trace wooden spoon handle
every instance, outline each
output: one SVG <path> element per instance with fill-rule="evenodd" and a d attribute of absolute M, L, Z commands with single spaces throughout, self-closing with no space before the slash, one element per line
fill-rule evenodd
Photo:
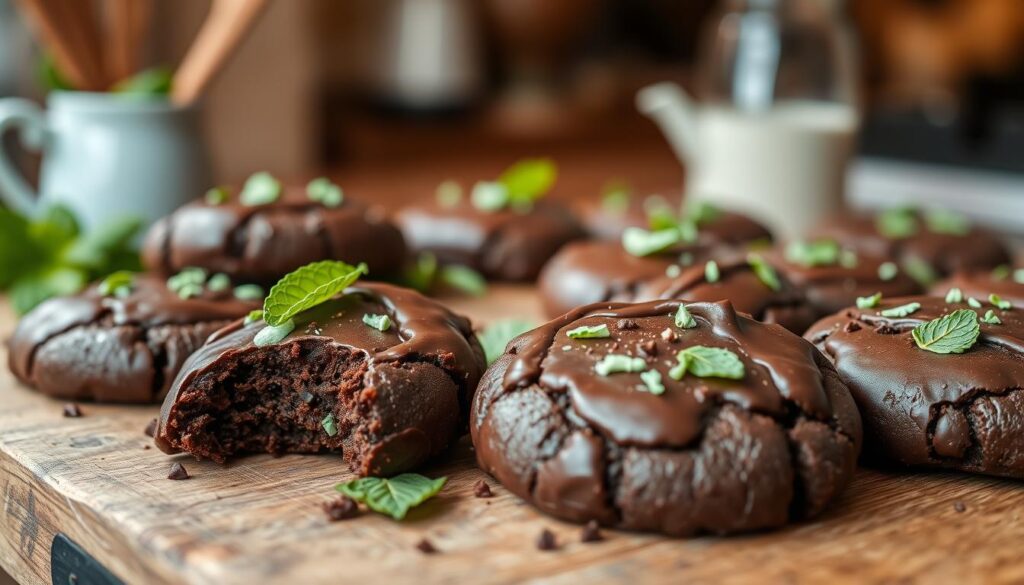
<path fill-rule="evenodd" d="M 84 60 L 68 30 L 71 24 L 61 6 L 47 0 L 18 0 L 18 6 L 36 31 L 42 43 L 51 54 L 59 70 L 76 89 L 87 90 L 100 90 L 102 83 Z"/>
<path fill-rule="evenodd" d="M 172 103 L 182 105 L 189 104 L 197 100 L 211 81 L 223 67 L 267 4 L 266 0 L 214 0 L 209 13 L 192 45 L 186 55 L 174 78 L 171 96 Z"/>

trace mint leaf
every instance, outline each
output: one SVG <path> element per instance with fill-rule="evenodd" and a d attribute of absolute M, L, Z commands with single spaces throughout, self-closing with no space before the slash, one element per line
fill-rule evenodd
<path fill-rule="evenodd" d="M 963 295 L 962 290 L 956 287 L 952 287 L 947 293 L 945 297 L 945 303 L 959 303 L 963 302 Z"/>
<path fill-rule="evenodd" d="M 705 280 L 709 283 L 715 283 L 719 281 L 721 275 L 719 265 L 713 260 L 709 260 L 705 265 Z"/>
<path fill-rule="evenodd" d="M 127 96 L 136 97 L 165 96 L 170 93 L 173 80 L 173 71 L 165 67 L 153 67 L 139 72 L 114 84 L 111 88 L 111 92 Z"/>
<path fill-rule="evenodd" d="M 717 207 L 710 203 L 703 201 L 695 201 L 689 205 L 686 213 L 686 217 L 698 226 L 705 225 L 715 222 L 721 217 L 723 212 Z"/>
<path fill-rule="evenodd" d="M 902 305 L 883 310 L 879 313 L 883 316 L 888 317 L 895 317 L 900 318 L 909 316 L 921 308 L 921 304 L 918 302 L 912 302 Z"/>
<path fill-rule="evenodd" d="M 503 354 L 508 343 L 516 337 L 532 329 L 536 326 L 534 322 L 519 318 L 511 318 L 492 323 L 476 334 L 484 351 L 488 365 L 492 363 Z"/>
<path fill-rule="evenodd" d="M 328 436 L 333 437 L 338 434 L 338 429 L 336 419 L 333 414 L 328 414 L 321 420 L 321 425 Z"/>
<path fill-rule="evenodd" d="M 647 369 L 645 360 L 638 357 L 634 357 L 622 354 L 608 354 L 595 364 L 595 371 L 602 376 L 607 376 L 614 373 L 622 373 L 641 372 Z"/>
<path fill-rule="evenodd" d="M 497 182 L 481 181 L 475 184 L 471 192 L 471 203 L 477 209 L 484 212 L 496 212 L 502 210 L 509 204 L 510 200 L 509 192 L 505 186 Z"/>
<path fill-rule="evenodd" d="M 403 520 L 410 509 L 416 507 L 437 494 L 444 486 L 447 478 L 443 477 L 433 480 L 418 474 L 404 473 L 389 479 L 370 477 L 361 478 L 337 485 L 334 489 L 359 502 L 364 503 L 372 510 L 390 516 L 396 520 Z"/>
<path fill-rule="evenodd" d="M 622 236 L 622 245 L 626 252 L 634 256 L 643 257 L 662 252 L 684 241 L 682 232 L 674 227 L 654 231 L 650 231 L 635 227 L 629 227 L 624 230 Z"/>
<path fill-rule="evenodd" d="M 745 375 L 745 368 L 738 355 L 730 350 L 722 348 L 705 346 L 692 346 L 677 352 L 677 358 L 679 365 L 670 372 L 670 376 L 678 380 L 688 372 L 698 377 L 717 377 L 731 379 L 742 379 Z"/>
<path fill-rule="evenodd" d="M 392 322 L 389 316 L 385 314 L 371 314 L 367 313 L 363 315 L 362 320 L 365 324 L 379 331 L 384 332 L 391 328 Z"/>
<path fill-rule="evenodd" d="M 614 181 L 606 184 L 603 188 L 602 192 L 601 207 L 607 212 L 616 215 L 624 215 L 629 209 L 631 198 L 631 190 L 626 183 L 619 181 Z"/>
<path fill-rule="evenodd" d="M 215 206 L 224 204 L 229 200 L 230 196 L 227 188 L 220 186 L 211 188 L 205 193 L 204 198 L 205 202 L 209 205 Z"/>
<path fill-rule="evenodd" d="M 165 285 L 172 291 L 180 295 L 182 290 L 186 288 L 201 287 L 206 283 L 207 273 L 205 269 L 197 267 L 187 267 L 176 274 L 168 278 Z"/>
<path fill-rule="evenodd" d="M 669 205 L 661 196 L 648 198 L 644 203 L 649 229 L 656 231 L 673 228 L 677 228 L 681 223 L 675 208 Z"/>
<path fill-rule="evenodd" d="M 134 273 L 127 271 L 117 271 L 101 281 L 98 287 L 98 291 L 101 295 L 108 296 L 116 296 L 120 298 L 124 298 L 130 294 L 134 284 Z"/>
<path fill-rule="evenodd" d="M 938 280 L 938 275 L 933 267 L 927 261 L 917 258 L 912 258 L 907 259 L 904 263 L 904 269 L 908 275 L 924 287 L 927 288 Z"/>
<path fill-rule="evenodd" d="M 875 226 L 878 233 L 887 238 L 898 239 L 909 237 L 917 233 L 919 228 L 917 216 L 912 208 L 893 208 L 884 211 L 877 216 L 875 220 Z"/>
<path fill-rule="evenodd" d="M 773 291 L 780 291 L 782 286 L 777 273 L 774 268 L 763 259 L 760 255 L 754 254 L 749 254 L 747 261 L 760 281 L 766 286 Z"/>
<path fill-rule="evenodd" d="M 113 261 L 121 253 L 128 249 L 132 240 L 138 232 L 142 225 L 141 219 L 133 217 L 122 217 L 107 222 L 82 236 L 69 245 L 62 255 L 62 262 L 89 270 L 99 274 L 106 274 L 119 268 L 134 268 L 134 266 L 115 266 Z M 134 262 L 137 264 L 137 255 Z"/>
<path fill-rule="evenodd" d="M 612 336 L 606 324 L 599 324 L 601 325 L 589 326 L 581 326 L 567 331 L 566 334 L 569 338 L 576 339 L 585 339 L 608 338 Z"/>
<path fill-rule="evenodd" d="M 680 304 L 674 318 L 675 325 L 680 328 L 685 329 L 695 328 L 698 324 L 694 318 L 687 309 L 684 304 Z"/>
<path fill-rule="evenodd" d="M 248 313 L 244 319 L 243 325 L 248 325 L 252 323 L 263 319 L 263 310 L 253 310 Z"/>
<path fill-rule="evenodd" d="M 991 271 L 990 278 L 997 281 L 1005 280 L 1010 277 L 1012 269 L 1009 265 L 1004 264 L 998 266 Z"/>
<path fill-rule="evenodd" d="M 320 177 L 309 182 L 306 188 L 307 197 L 312 201 L 318 202 L 329 208 L 334 208 L 340 206 L 343 201 L 344 197 L 342 189 L 337 185 L 325 177 Z"/>
<path fill-rule="evenodd" d="M 967 300 L 967 304 L 971 307 L 977 309 L 983 308 L 982 307 L 982 305 L 980 301 L 973 297 L 969 297 Z"/>
<path fill-rule="evenodd" d="M 551 159 L 537 158 L 539 159 L 524 159 L 514 164 L 503 172 L 497 181 L 506 188 L 510 203 L 517 205 L 528 206 L 548 193 L 557 179 L 557 167 Z"/>
<path fill-rule="evenodd" d="M 1020 284 L 1024 284 L 1024 268 L 1014 270 L 1013 275 L 1013 281 Z"/>
<path fill-rule="evenodd" d="M 925 213 L 925 222 L 929 231 L 934 233 L 961 236 L 967 235 L 970 231 L 970 222 L 966 217 L 958 213 L 947 210 L 932 210 Z"/>
<path fill-rule="evenodd" d="M 898 266 L 892 262 L 884 262 L 879 267 L 877 272 L 879 278 L 883 281 L 889 281 L 896 277 L 898 273 Z"/>
<path fill-rule="evenodd" d="M 223 273 L 217 273 L 210 277 L 206 284 L 207 289 L 213 292 L 222 292 L 228 290 L 231 286 L 230 277 Z"/>
<path fill-rule="evenodd" d="M 446 265 L 441 268 L 438 276 L 441 282 L 450 287 L 473 296 L 481 296 L 487 293 L 487 283 L 484 277 L 479 273 L 468 267 L 460 265 Z"/>
<path fill-rule="evenodd" d="M 641 373 L 640 377 L 646 388 L 651 394 L 660 395 L 664 393 L 666 389 L 662 381 L 662 377 L 659 371 L 651 369 Z"/>
<path fill-rule="evenodd" d="M 278 200 L 282 192 L 282 186 L 280 182 L 268 172 L 258 172 L 251 175 L 246 181 L 239 196 L 239 201 L 246 206 L 257 206 L 270 204 Z"/>
<path fill-rule="evenodd" d="M 280 325 L 301 312 L 323 303 L 340 293 L 368 271 L 364 262 L 355 267 L 340 261 L 326 260 L 308 264 L 286 275 L 272 287 L 264 302 L 264 320 L 271 326 Z"/>
<path fill-rule="evenodd" d="M 984 316 L 980 320 L 982 323 L 998 325 L 1002 323 L 1001 319 L 997 316 L 995 314 L 993 310 L 987 310 Z"/>
<path fill-rule="evenodd" d="M 868 309 L 876 307 L 882 299 L 882 292 L 878 292 L 873 295 L 866 297 L 858 297 L 856 300 L 856 306 L 860 309 Z"/>
<path fill-rule="evenodd" d="M 1013 306 L 1011 302 L 1007 300 L 1002 299 L 998 294 L 991 293 L 988 298 L 989 302 L 993 305 L 1002 310 L 1010 310 Z"/>
<path fill-rule="evenodd" d="M 915 327 L 912 331 L 912 337 L 919 348 L 939 354 L 963 353 L 975 344 L 980 334 L 980 327 L 976 313 L 968 309 L 961 309 L 954 312 Z"/>
<path fill-rule="evenodd" d="M 437 275 L 438 263 L 435 255 L 429 252 L 425 252 L 418 255 L 414 263 L 405 269 L 404 274 L 404 279 L 407 286 L 421 292 L 426 292 L 431 289 Z"/>
<path fill-rule="evenodd" d="M 259 331 L 254 338 L 253 342 L 256 346 L 261 347 L 278 343 L 287 337 L 295 328 L 295 323 L 291 318 L 282 323 L 275 325 L 268 325 Z M 264 321 L 266 315 L 264 310 Z"/>
<path fill-rule="evenodd" d="M 437 186 L 435 193 L 436 200 L 438 205 L 445 208 L 452 208 L 458 206 L 463 197 L 463 190 L 461 185 L 456 181 L 448 179 L 442 182 Z"/>
<path fill-rule="evenodd" d="M 788 262 L 806 267 L 825 266 L 835 265 L 839 262 L 841 250 L 838 244 L 834 240 L 825 239 L 809 242 L 795 241 L 786 246 L 785 257 Z"/>
<path fill-rule="evenodd" d="M 10 296 L 12 305 L 16 313 L 20 315 L 24 314 L 42 302 L 52 297 L 74 294 L 83 288 L 88 283 L 88 277 L 86 273 L 78 269 L 67 267 L 57 267 L 39 273 L 35 273 L 18 279 L 16 283 L 10 288 Z"/>
<path fill-rule="evenodd" d="M 38 263 L 47 257 L 47 250 L 35 242 L 29 235 L 29 222 L 19 215 L 0 207 L 0 289 L 4 289 L 36 269 Z"/>

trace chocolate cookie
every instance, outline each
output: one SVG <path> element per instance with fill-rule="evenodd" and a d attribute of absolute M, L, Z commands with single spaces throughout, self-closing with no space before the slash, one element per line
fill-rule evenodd
<path fill-rule="evenodd" d="M 602 201 L 586 200 L 579 204 L 581 217 L 587 230 L 593 238 L 605 240 L 619 240 L 628 227 L 658 228 L 659 218 L 674 214 L 681 206 L 677 198 L 664 198 L 660 196 L 636 197 L 628 196 L 620 199 L 605 197 Z M 688 213 L 702 233 L 706 234 L 709 243 L 740 245 L 758 241 L 772 242 L 772 233 L 764 226 L 745 215 L 720 209 L 705 203 L 692 206 Z"/>
<path fill-rule="evenodd" d="M 832 240 L 818 240 L 810 242 L 792 242 L 783 250 L 773 250 L 765 254 L 786 278 L 802 291 L 818 318 L 831 314 L 856 303 L 857 298 L 870 296 L 880 292 L 886 297 L 913 295 L 923 292 L 920 284 L 894 262 L 887 259 L 843 249 Z"/>
<path fill-rule="evenodd" d="M 777 326 L 763 324 L 738 314 L 728 302 L 690 304 L 681 316 L 679 300 L 637 304 L 605 303 L 577 309 L 513 340 L 505 354 L 485 373 L 473 405 L 470 427 L 480 466 L 514 493 L 554 516 L 581 523 L 596 520 L 603 525 L 682 536 L 706 532 L 722 534 L 777 527 L 792 519 L 814 516 L 839 494 L 852 477 L 860 445 L 861 423 L 849 393 L 828 361 L 807 342 Z M 581 330 L 592 338 L 579 338 Z"/>
<path fill-rule="evenodd" d="M 883 300 L 871 309 L 848 309 L 820 321 L 805 334 L 832 360 L 860 408 L 865 427 L 865 458 L 873 462 L 905 466 L 947 468 L 977 473 L 1024 478 L 1024 392 L 1024 308 L 999 309 L 987 303 L 978 309 L 965 302 L 949 303 L 940 298 L 919 296 Z M 948 314 L 947 319 L 918 332 L 919 342 L 912 330 Z M 955 349 L 963 353 L 935 353 L 925 347 L 944 351 Z M 953 329 L 941 325 L 955 323 Z"/>
<path fill-rule="evenodd" d="M 940 278 L 961 270 L 993 268 L 1010 262 L 1009 253 L 1001 241 L 988 231 L 972 226 L 962 217 L 946 212 L 921 212 L 901 208 L 888 210 L 873 216 L 847 216 L 830 220 L 811 232 L 811 239 L 832 239 L 842 246 L 871 256 L 892 259 L 923 285 L 928 286 Z"/>
<path fill-rule="evenodd" d="M 199 458 L 222 462 L 237 454 L 339 452 L 359 475 L 389 475 L 411 469 L 445 449 L 464 432 L 471 398 L 485 365 L 483 353 L 468 321 L 414 291 L 389 285 L 367 283 L 346 289 L 345 294 L 295 316 L 295 330 L 278 342 L 258 346 L 253 341 L 265 325 L 262 321 L 226 327 L 194 354 L 181 371 L 162 407 L 156 439 L 158 446 L 167 453 L 185 451 Z"/>
<path fill-rule="evenodd" d="M 729 300 L 737 310 L 747 314 L 762 322 L 778 324 L 799 335 L 819 317 L 814 308 L 809 304 L 802 290 L 789 281 L 787 277 L 775 270 L 772 264 L 758 255 L 743 256 L 733 253 L 718 260 L 687 267 L 674 276 L 662 276 L 638 285 L 632 299 L 639 302 L 660 299 L 676 299 L 690 301 L 710 301 Z"/>
<path fill-rule="evenodd" d="M 990 295 L 994 294 L 1018 307 L 1024 307 L 1024 267 L 1013 270 L 1006 267 L 1002 267 L 991 271 L 962 271 L 932 287 L 930 293 L 934 296 L 945 297 L 951 289 L 955 288 L 959 290 L 964 298 L 973 297 L 982 302 L 987 301 Z"/>
<path fill-rule="evenodd" d="M 564 208 L 556 203 L 541 200 L 523 211 L 509 207 L 493 211 L 483 211 L 466 202 L 448 206 L 439 204 L 408 207 L 399 212 L 396 219 L 411 250 L 415 252 L 431 252 L 441 263 L 463 265 L 475 270 L 491 280 L 508 281 L 533 281 L 546 261 L 568 242 L 583 238 L 585 234 L 573 216 Z"/>
<path fill-rule="evenodd" d="M 142 251 L 143 263 L 149 270 L 171 273 L 193 266 L 227 274 L 238 281 L 271 284 L 291 270 L 314 261 L 328 259 L 366 263 L 376 278 L 398 273 L 405 258 L 406 250 L 401 233 L 377 211 L 347 197 L 333 207 L 310 199 L 304 188 L 284 189 L 279 197 L 266 203 L 244 204 L 238 195 L 225 191 L 220 199 L 201 199 L 188 204 L 154 224 L 147 235 Z"/>
<path fill-rule="evenodd" d="M 11 370 L 19 380 L 45 394 L 63 399 L 131 403 L 147 403 L 161 400 L 187 357 L 217 329 L 259 307 L 262 300 L 239 300 L 228 285 L 213 290 L 200 284 L 184 295 L 170 288 L 163 277 L 140 274 L 130 278 L 130 284 L 118 289 L 101 291 L 102 285 L 94 285 L 76 295 L 48 300 L 23 317 L 10 341 L 9 361 Z"/>

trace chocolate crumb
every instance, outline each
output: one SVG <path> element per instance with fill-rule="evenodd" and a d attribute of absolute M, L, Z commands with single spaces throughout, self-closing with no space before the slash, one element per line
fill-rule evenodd
<path fill-rule="evenodd" d="M 616 327 L 621 330 L 631 330 L 639 328 L 638 324 L 635 320 L 629 319 L 619 319 L 616 323 Z"/>
<path fill-rule="evenodd" d="M 351 498 L 347 496 L 341 496 L 323 504 L 322 507 L 329 520 L 333 522 L 354 518 L 358 515 L 359 511 L 358 504 Z"/>
<path fill-rule="evenodd" d="M 656 342 L 653 340 L 649 340 L 640 344 L 639 350 L 644 356 L 649 357 L 655 357 L 658 351 Z"/>
<path fill-rule="evenodd" d="M 678 338 L 677 334 L 671 328 L 667 328 L 661 332 L 661 338 L 665 341 L 670 343 L 674 343 Z"/>
<path fill-rule="evenodd" d="M 583 528 L 581 532 L 581 542 L 587 543 L 604 541 L 604 537 L 600 530 L 598 523 L 594 520 L 590 520 Z"/>
<path fill-rule="evenodd" d="M 158 425 L 158 419 L 154 418 L 149 421 L 144 430 L 144 435 L 151 437 L 155 437 Z"/>
<path fill-rule="evenodd" d="M 959 513 L 965 512 L 967 508 L 966 504 L 960 500 L 955 501 L 953 506 L 955 511 Z"/>
<path fill-rule="evenodd" d="M 144 444 L 143 448 L 144 450 L 148 450 L 151 449 L 151 445 L 147 444 Z"/>
<path fill-rule="evenodd" d="M 474 485 L 474 496 L 478 498 L 489 498 L 494 496 L 488 484 L 483 480 L 478 480 Z"/>
<path fill-rule="evenodd" d="M 420 551 L 425 554 L 435 554 L 440 551 L 426 538 L 423 538 L 417 543 L 416 548 Z"/>
<path fill-rule="evenodd" d="M 853 321 L 848 321 L 843 330 L 848 333 L 852 333 L 860 330 L 861 326 L 857 322 Z"/>
<path fill-rule="evenodd" d="M 300 394 L 300 398 L 304 403 L 308 404 L 312 403 L 315 397 L 310 391 L 305 391 Z"/>
<path fill-rule="evenodd" d="M 546 551 L 550 551 L 557 550 L 558 547 L 555 534 L 545 527 L 540 534 L 536 542 L 536 546 L 539 550 Z"/>
<path fill-rule="evenodd" d="M 80 408 L 77 404 L 73 403 L 68 403 L 63 406 L 63 416 L 67 418 L 77 418 L 82 416 L 82 412 Z"/>
<path fill-rule="evenodd" d="M 187 471 L 185 467 L 180 463 L 174 463 L 171 467 L 167 478 L 171 480 L 185 480 L 191 478 Z"/>

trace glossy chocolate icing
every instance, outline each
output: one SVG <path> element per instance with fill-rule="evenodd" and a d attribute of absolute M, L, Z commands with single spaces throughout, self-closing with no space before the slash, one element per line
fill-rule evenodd
<path fill-rule="evenodd" d="M 278 201 L 267 205 L 243 206 L 233 193 L 226 203 L 212 205 L 202 200 L 193 201 L 154 224 L 147 235 L 142 251 L 143 263 L 149 270 L 172 273 L 194 266 L 205 268 L 211 272 L 222 272 L 241 282 L 272 284 L 285 274 L 310 262 L 332 259 L 353 263 L 366 262 L 375 278 L 395 274 L 405 257 L 405 245 L 399 230 L 384 219 L 380 212 L 347 198 L 337 207 L 326 207 L 309 199 L 302 188 L 287 189 Z"/>
<path fill-rule="evenodd" d="M 987 301 L 990 294 L 996 294 L 1005 300 L 1009 301 L 1016 307 L 1024 308 L 1024 283 L 1015 281 L 1012 276 L 998 278 L 994 276 L 992 271 L 961 271 L 931 288 L 930 294 L 934 296 L 945 297 L 951 288 L 959 288 L 965 297 L 973 297 L 983 302 Z"/>
<path fill-rule="evenodd" d="M 526 211 L 508 209 L 492 212 L 481 211 L 466 202 L 450 207 L 437 205 L 413 206 L 402 209 L 395 218 L 412 252 L 432 252 L 443 263 L 465 265 L 494 280 L 519 281 L 534 280 L 545 262 L 566 243 L 584 237 L 584 233 L 573 216 L 559 204 L 541 200 Z"/>
<path fill-rule="evenodd" d="M 95 284 L 76 295 L 48 300 L 23 317 L 10 341 L 9 361 L 11 370 L 19 380 L 49 395 L 80 399 L 94 398 L 102 401 L 143 402 L 161 399 L 184 359 L 210 332 L 258 307 L 260 302 L 237 300 L 230 290 L 216 293 L 205 288 L 199 296 L 184 299 L 166 286 L 165 278 L 139 273 L 134 278 L 131 292 L 127 297 L 103 296 Z M 34 360 L 40 351 L 47 357 L 41 366 Z"/>
<path fill-rule="evenodd" d="M 738 314 L 727 301 L 686 305 L 698 327 L 683 330 L 673 323 L 680 301 L 659 301 L 639 304 L 601 303 L 575 310 L 513 340 L 503 356 L 485 374 L 474 403 L 471 427 L 480 465 L 514 492 L 554 515 L 578 521 L 597 520 L 605 524 L 675 534 L 740 531 L 784 524 L 791 509 L 798 515 L 818 512 L 851 478 L 860 439 L 860 422 L 851 399 L 825 358 L 809 344 L 778 326 L 760 323 Z M 747 372 L 741 381 L 688 375 L 677 381 L 668 376 L 678 350 L 695 345 L 722 347 L 737 353 Z M 639 373 L 596 374 L 594 365 L 609 353 L 642 357 L 649 368 L 659 371 L 666 390 L 659 396 L 646 391 Z M 566 332 L 578 326 L 606 324 L 612 337 L 604 339 L 571 339 Z M 817 453 L 817 463 L 808 467 L 789 458 L 789 440 L 794 453 Z M 820 472 L 830 477 L 824 492 L 808 488 L 811 477 Z M 659 477 L 678 464 L 675 481 L 663 485 Z M 731 498 L 746 490 L 755 495 L 745 506 Z M 734 460 L 733 470 L 715 468 L 714 460 Z M 817 437 L 805 444 L 804 433 Z"/>
<path fill-rule="evenodd" d="M 1024 350 L 1024 310 L 1016 308 L 1004 312 L 989 305 L 973 310 L 980 316 L 991 308 L 1003 323 L 997 325 L 982 323 L 979 342 L 962 354 L 937 354 L 918 348 L 911 336 L 912 328 L 958 309 L 972 309 L 965 303 L 948 303 L 938 297 L 905 297 L 884 300 L 877 308 L 861 310 L 852 308 L 824 319 L 812 327 L 806 334 L 835 364 L 862 411 L 865 428 L 865 454 L 870 460 L 908 466 L 942 467 L 987 474 L 1024 478 L 1024 454 L 1019 447 L 1024 438 Z M 918 301 L 922 308 L 907 317 L 883 317 L 880 310 Z"/>

